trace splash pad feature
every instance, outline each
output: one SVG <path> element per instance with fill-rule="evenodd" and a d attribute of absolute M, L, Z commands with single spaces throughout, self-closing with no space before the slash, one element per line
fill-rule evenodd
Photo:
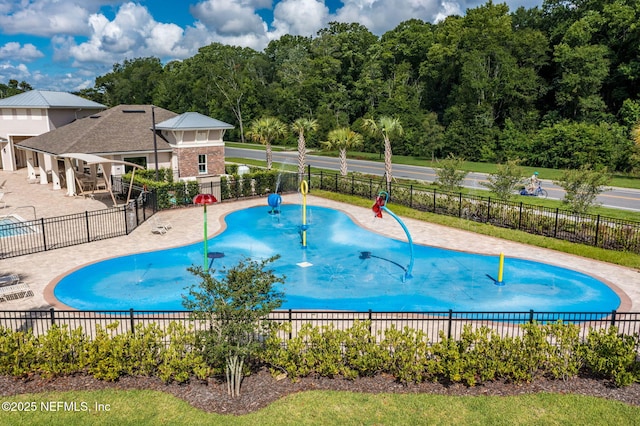
<path fill-rule="evenodd" d="M 302 247 L 305 248 L 307 247 L 307 231 L 308 227 L 307 222 L 307 211 L 306 196 L 308 192 L 308 185 L 306 180 L 302 180 L 300 184 L 300 191 L 302 195 L 302 224 L 300 228 Z"/>
<path fill-rule="evenodd" d="M 415 260 L 411 280 L 401 281 L 408 249 L 406 240 L 387 237 L 359 226 L 345 212 L 317 206 L 307 206 L 307 216 L 313 216 L 313 228 L 321 232 L 309 241 L 306 249 L 300 250 L 300 204 L 282 204 L 279 222 L 266 214 L 264 205 L 235 211 L 223 217 L 227 228 L 210 240 L 218 254 L 212 259 L 211 272 L 217 279 L 222 277 L 222 271 L 235 265 L 243 258 L 264 259 L 280 253 L 280 258 L 271 265 L 275 273 L 286 276 L 286 282 L 278 289 L 286 294 L 282 309 L 405 312 L 446 312 L 450 309 L 459 312 L 527 312 L 531 310 L 547 312 L 610 312 L 620 306 L 620 299 L 614 291 L 596 278 L 579 272 L 545 263 L 510 257 L 504 263 L 505 286 L 499 286 L 486 276 L 496 274 L 498 255 L 483 255 L 414 244 Z M 81 310 L 182 310 L 182 296 L 198 279 L 186 270 L 189 266 L 202 263 L 202 241 L 190 245 L 108 259 L 78 269 L 61 278 L 54 290 L 54 295 L 62 304 Z M 310 267 L 301 265 L 304 261 L 314 265 Z"/>
<path fill-rule="evenodd" d="M 268 213 L 274 215 L 279 214 L 279 210 L 280 206 L 282 203 L 282 198 L 280 194 L 276 193 L 273 193 L 268 196 L 267 200 L 268 204 L 271 208 L 271 211 Z"/>
<path fill-rule="evenodd" d="M 410 251 L 410 264 L 404 269 L 405 273 L 403 278 L 403 282 L 407 279 L 412 278 L 412 273 L 414 262 L 414 251 L 412 238 L 406 226 L 402 220 L 390 210 L 386 206 L 388 201 L 389 195 L 386 191 L 380 191 L 372 208 L 377 218 L 382 218 L 382 211 L 385 211 L 399 223 L 404 231 L 408 240 Z"/>

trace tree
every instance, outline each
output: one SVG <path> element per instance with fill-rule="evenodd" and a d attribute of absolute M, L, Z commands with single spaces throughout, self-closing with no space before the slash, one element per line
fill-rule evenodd
<path fill-rule="evenodd" d="M 348 149 L 357 147 L 362 145 L 363 140 L 362 135 L 353 131 L 347 127 L 344 127 L 335 129 L 329 132 L 327 141 L 323 143 L 325 149 L 339 149 L 340 169 L 341 176 L 347 176 L 347 158 L 346 154 Z"/>
<path fill-rule="evenodd" d="M 112 72 L 96 78 L 95 83 L 95 87 L 103 96 L 104 102 L 109 106 L 113 106 L 123 104 L 152 104 L 154 96 L 159 83 L 163 77 L 163 67 L 159 58 L 153 57 L 145 58 L 127 59 L 120 63 L 114 64 Z"/>
<path fill-rule="evenodd" d="M 316 131 L 318 128 L 318 124 L 317 120 L 313 119 L 303 118 L 298 118 L 292 125 L 292 130 L 298 134 L 298 174 L 301 179 L 304 174 L 306 148 L 305 131 L 307 133 Z"/>
<path fill-rule="evenodd" d="M 584 165 L 579 169 L 575 170 L 566 170 L 559 181 L 554 181 L 555 184 L 561 186 L 565 191 L 565 196 L 562 203 L 568 204 L 571 211 L 578 214 L 584 214 L 593 205 L 597 195 L 605 191 L 605 186 L 611 180 L 606 168 L 598 170 L 593 170 L 590 165 Z"/>
<path fill-rule="evenodd" d="M 284 295 L 273 287 L 277 284 L 284 284 L 285 276 L 276 276 L 272 270 L 264 270 L 268 264 L 278 259 L 279 255 L 264 260 L 254 261 L 246 258 L 227 270 L 223 270 L 223 277 L 219 279 L 214 276 L 215 271 L 210 270 L 205 272 L 202 267 L 190 267 L 189 271 L 202 281 L 198 284 L 194 284 L 190 289 L 188 295 L 183 296 L 183 306 L 192 312 L 193 318 L 208 322 L 209 328 L 198 332 L 197 337 L 204 351 L 205 359 L 210 365 L 217 366 L 224 365 L 228 393 L 233 397 L 239 396 L 245 365 L 250 356 L 260 350 L 262 344 L 258 337 L 267 334 L 271 323 L 265 320 L 270 312 L 280 307 Z"/>
<path fill-rule="evenodd" d="M 462 183 L 468 172 L 461 170 L 464 163 L 464 160 L 455 156 L 454 154 L 450 153 L 446 159 L 439 161 L 440 167 L 435 169 L 437 178 L 436 181 L 445 191 L 452 191 L 460 189 L 462 187 Z"/>
<path fill-rule="evenodd" d="M 513 196 L 516 189 L 516 186 L 522 182 L 523 169 L 519 165 L 520 161 L 518 159 L 506 161 L 506 163 L 497 165 L 496 172 L 489 175 L 486 183 L 481 184 L 486 187 L 500 199 L 504 200 L 508 200 Z"/>
<path fill-rule="evenodd" d="M 271 143 L 277 139 L 284 137 L 287 132 L 287 127 L 282 121 L 275 117 L 262 117 L 262 118 L 255 120 L 251 123 L 247 134 L 250 139 L 266 146 L 266 157 L 267 169 L 270 170 L 272 166 L 272 150 Z"/>
<path fill-rule="evenodd" d="M 402 135 L 403 131 L 402 125 L 398 119 L 385 116 L 381 116 L 377 122 L 375 120 L 368 118 L 363 121 L 363 126 L 364 130 L 375 136 L 382 136 L 384 141 L 384 157 L 387 191 L 390 191 L 392 176 L 392 157 L 391 138 Z"/>

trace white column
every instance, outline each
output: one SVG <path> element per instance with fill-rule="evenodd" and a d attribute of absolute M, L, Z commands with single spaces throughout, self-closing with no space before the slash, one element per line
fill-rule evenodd
<path fill-rule="evenodd" d="M 32 151 L 26 151 L 27 163 L 27 176 L 28 180 L 33 181 L 35 181 L 36 177 L 36 172 L 34 158 L 34 152 Z"/>
<path fill-rule="evenodd" d="M 40 184 L 44 185 L 48 184 L 48 179 L 46 166 L 45 155 L 41 153 L 38 153 L 38 160 L 39 166 Z"/>
<path fill-rule="evenodd" d="M 60 172 L 59 168 L 58 159 L 53 157 L 52 162 L 53 162 L 51 170 L 52 170 L 52 177 L 53 189 L 56 190 L 61 190 Z"/>
<path fill-rule="evenodd" d="M 74 166 L 71 159 L 65 157 L 64 161 L 65 167 L 65 171 L 67 186 L 67 196 L 74 196 L 77 194 L 76 190 L 75 171 Z"/>

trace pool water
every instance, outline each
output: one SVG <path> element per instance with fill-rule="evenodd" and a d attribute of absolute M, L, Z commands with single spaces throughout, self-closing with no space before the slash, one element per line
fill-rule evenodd
<path fill-rule="evenodd" d="M 30 233 L 34 232 L 31 226 L 26 225 L 24 220 L 16 215 L 9 215 L 7 216 L 0 217 L 0 238 L 5 237 L 21 235 Z"/>
<path fill-rule="evenodd" d="M 271 208 L 266 205 L 232 212 L 225 217 L 227 228 L 208 242 L 211 266 L 219 278 L 221 268 L 234 266 L 243 257 L 262 259 L 278 254 L 281 258 L 270 265 L 277 274 L 287 276 L 283 288 L 286 300 L 281 308 L 392 311 L 495 311 L 606 312 L 618 308 L 620 300 L 613 290 L 593 277 L 561 267 L 506 256 L 502 285 L 496 285 L 499 261 L 498 256 L 479 255 L 414 244 L 415 261 L 411 278 L 405 279 L 405 271 L 410 261 L 409 243 L 385 237 L 356 225 L 344 212 L 313 206 L 307 208 L 307 248 L 302 248 L 300 233 L 302 209 L 301 205 L 282 205 L 280 214 L 269 215 Z M 189 266 L 203 264 L 203 242 L 182 247 L 115 258 L 88 265 L 65 276 L 55 287 L 54 294 L 64 305 L 83 310 L 182 310 L 182 296 L 197 279 L 186 270 Z M 372 219 L 372 223 L 381 227 L 390 226 L 394 219 L 387 215 L 382 219 Z"/>

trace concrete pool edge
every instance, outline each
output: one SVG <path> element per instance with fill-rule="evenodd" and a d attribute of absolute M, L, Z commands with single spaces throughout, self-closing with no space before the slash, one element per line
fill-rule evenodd
<path fill-rule="evenodd" d="M 601 281 L 621 299 L 617 311 L 631 310 L 633 306 L 633 299 L 615 283 L 592 271 L 595 262 L 603 266 L 627 269 L 619 266 L 545 249 L 476 234 L 470 231 L 456 229 L 405 218 L 415 240 L 422 245 L 438 247 L 474 254 L 496 255 L 503 250 L 507 257 L 531 260 L 577 271 Z M 338 210 L 345 214 L 360 227 L 396 240 L 405 241 L 404 232 L 395 226 L 394 222 L 375 219 L 370 209 L 350 205 L 312 196 L 311 206 L 326 207 Z M 159 247 L 149 247 L 145 250 L 127 251 L 104 257 L 99 257 L 58 275 L 45 286 L 43 294 L 45 300 L 49 305 L 58 309 L 76 310 L 67 306 L 55 298 L 54 291 L 56 285 L 63 277 L 80 268 L 93 263 L 111 258 L 146 252 L 166 249 L 194 244 L 202 241 L 201 229 L 200 236 Z M 267 206 L 265 198 L 261 197 L 248 200 L 225 202 L 216 206 L 225 206 L 222 212 L 212 208 L 209 213 L 210 223 L 216 221 L 216 227 L 209 232 L 209 239 L 222 232 L 226 227 L 225 217 L 238 209 Z M 202 209 L 188 208 L 159 212 L 163 217 L 172 215 L 171 221 L 175 227 L 180 219 L 176 217 L 195 213 L 193 220 L 199 220 L 200 228 Z M 459 243 L 456 248 L 449 245 L 441 245 L 434 243 L 434 234 L 454 234 Z M 295 205 L 300 203 L 300 195 L 285 195 L 285 203 Z M 485 242 L 481 250 L 469 250 L 470 241 L 481 240 Z M 512 246 L 518 246 L 529 254 L 536 252 L 539 256 L 525 256 L 519 251 L 514 255 L 510 254 Z M 580 260 L 581 263 L 587 262 L 591 270 L 587 270 L 582 266 L 569 265 L 567 259 Z M 131 234 L 141 235 L 143 225 Z M 425 228 L 431 228 L 431 232 L 423 232 Z M 143 238 L 154 239 L 145 235 Z M 79 248 L 86 247 L 86 245 L 76 247 Z M 438 232 L 433 232 L 434 227 Z"/>

